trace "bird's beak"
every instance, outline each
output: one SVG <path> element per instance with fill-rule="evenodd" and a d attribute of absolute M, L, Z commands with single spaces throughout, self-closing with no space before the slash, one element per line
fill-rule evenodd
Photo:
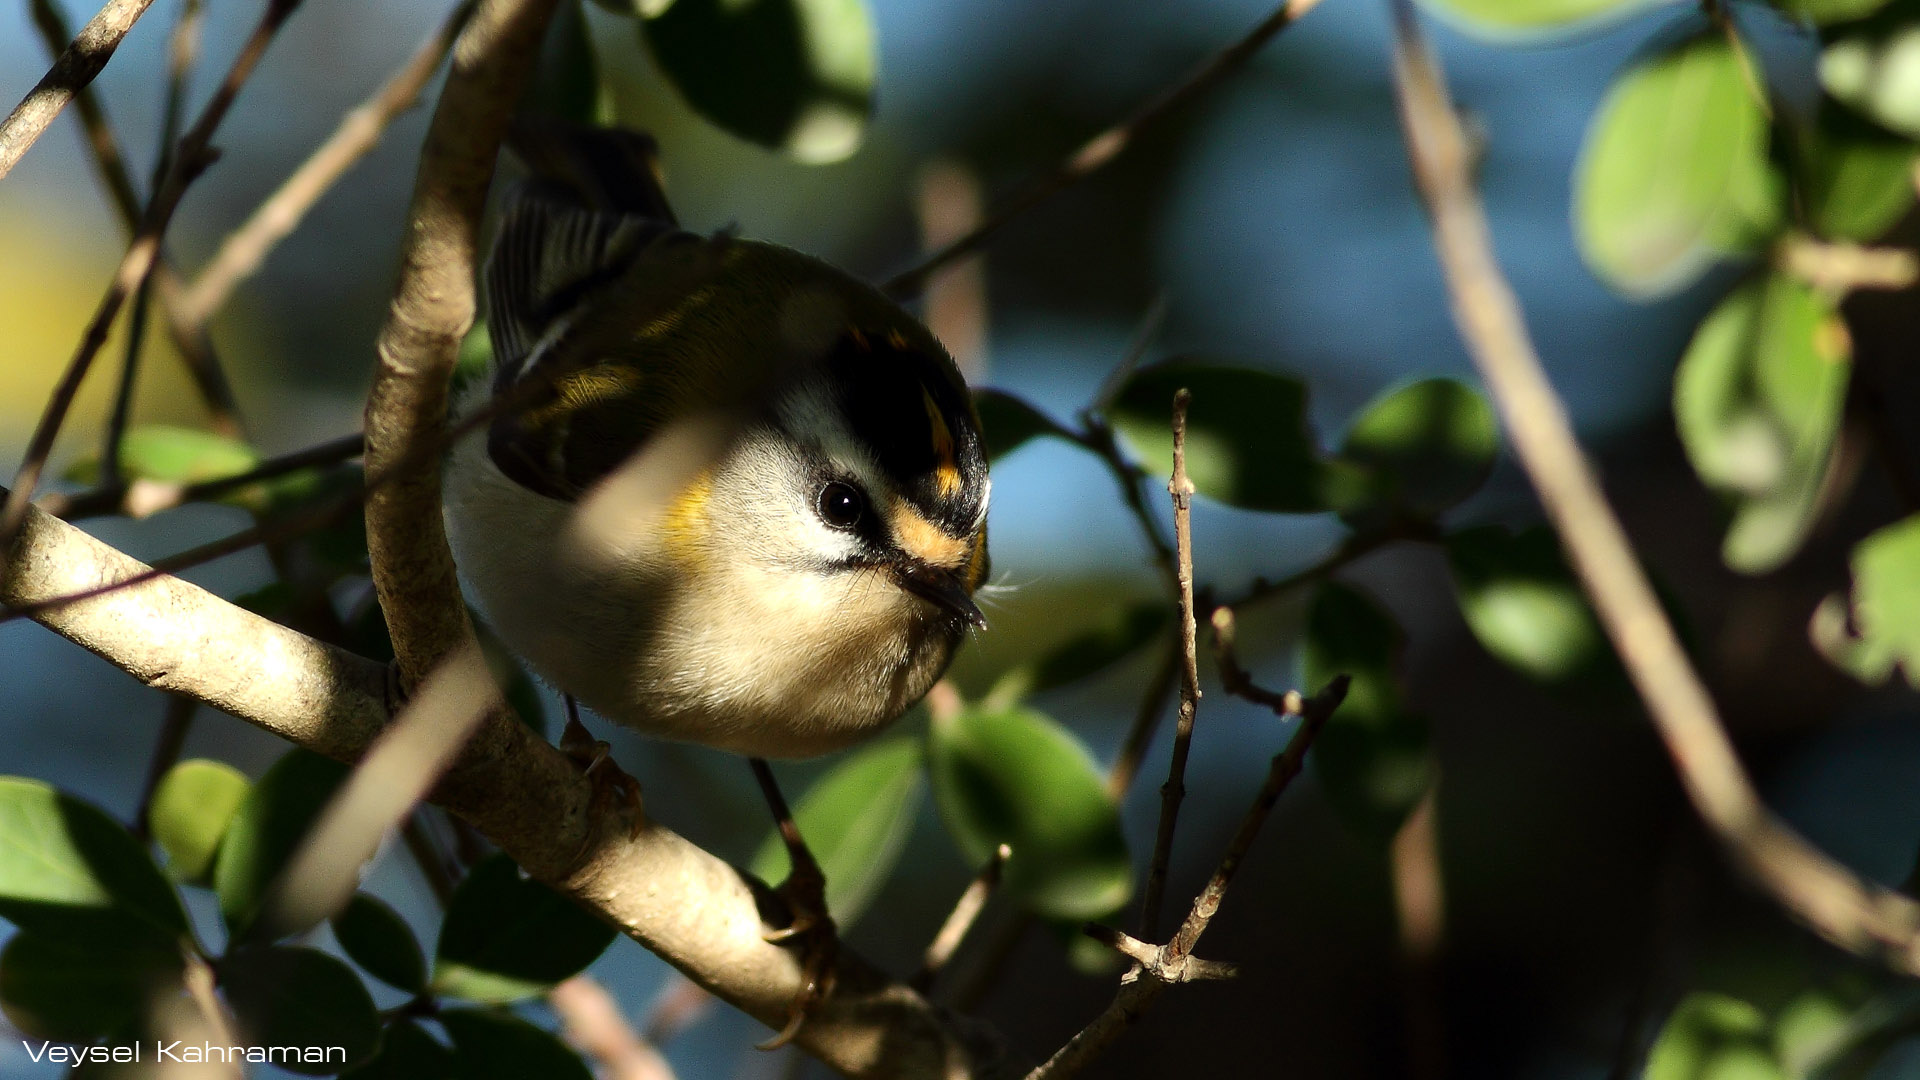
<path fill-rule="evenodd" d="M 987 620 L 964 586 L 960 572 L 938 569 L 916 564 L 907 564 L 896 568 L 895 577 L 900 587 L 961 618 L 975 629 L 987 629 Z"/>

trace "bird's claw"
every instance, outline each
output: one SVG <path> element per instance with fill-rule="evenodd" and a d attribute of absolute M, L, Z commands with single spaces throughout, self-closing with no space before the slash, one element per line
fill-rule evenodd
<path fill-rule="evenodd" d="M 620 768 L 612 759 L 607 741 L 594 739 L 576 719 L 570 719 L 560 739 L 560 749 L 577 766 L 592 785 L 592 801 L 595 806 L 609 798 L 617 798 L 629 824 L 629 839 L 637 839 L 643 829 L 645 818 L 639 781 Z"/>
<path fill-rule="evenodd" d="M 786 903 L 791 916 L 787 926 L 763 932 L 764 941 L 779 944 L 796 943 L 801 951 L 802 987 L 789 1002 L 787 1023 L 775 1036 L 757 1046 L 763 1050 L 773 1050 L 791 1043 L 813 1010 L 830 995 L 834 987 L 834 968 L 839 946 L 836 926 L 827 909 L 824 875 L 809 858 L 804 865 L 798 866 L 775 891 Z"/>

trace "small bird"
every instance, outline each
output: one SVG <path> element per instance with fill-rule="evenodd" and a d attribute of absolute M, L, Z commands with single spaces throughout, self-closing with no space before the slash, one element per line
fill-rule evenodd
<path fill-rule="evenodd" d="M 881 293 L 826 263 L 777 245 L 679 229 L 654 177 L 652 140 L 633 132 L 565 127 L 518 124 L 511 143 L 533 175 L 509 197 L 486 272 L 494 379 L 464 409 L 494 408 L 490 421 L 454 449 L 445 473 L 445 515 L 457 562 L 479 607 L 500 638 L 548 681 L 603 717 L 654 736 L 704 744 L 757 758 L 813 756 L 842 748 L 887 726 L 924 695 L 983 616 L 972 598 L 988 572 L 986 533 L 989 482 L 978 418 L 954 361 L 926 328 Z"/>

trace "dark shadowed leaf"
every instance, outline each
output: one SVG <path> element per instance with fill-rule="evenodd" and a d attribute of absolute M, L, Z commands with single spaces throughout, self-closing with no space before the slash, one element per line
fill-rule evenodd
<path fill-rule="evenodd" d="M 456 1080 L 453 1052 L 436 1040 L 412 1020 L 400 1020 L 387 1026 L 376 1054 L 364 1063 L 341 1074 L 342 1080 Z"/>
<path fill-rule="evenodd" d="M 1188 473 L 1200 494 L 1246 509 L 1294 513 L 1315 513 L 1328 508 L 1324 471 L 1306 424 L 1306 388 L 1297 380 L 1263 371 L 1187 361 L 1174 361 L 1142 367 L 1129 378 L 1113 408 L 1110 419 L 1153 477 L 1170 477 L 1172 468 L 1171 404 L 1178 389 L 1191 390 L 1187 446 Z"/>
<path fill-rule="evenodd" d="M 1009 393 L 991 388 L 980 388 L 973 391 L 973 398 L 985 438 L 990 462 L 996 463 L 1013 451 L 1036 437 L 1058 434 L 1061 429 L 1056 423 L 1027 402 Z"/>
<path fill-rule="evenodd" d="M 1512 534 L 1503 526 L 1492 525 L 1462 531 L 1446 538 L 1446 551 L 1463 617 L 1482 646 L 1505 663 L 1541 681 L 1557 681 L 1593 670 L 1609 658 L 1604 635 L 1550 528 L 1538 524 Z"/>
<path fill-rule="evenodd" d="M 348 773 L 348 766 L 297 748 L 278 760 L 248 793 L 223 837 L 214 867 L 213 882 L 231 935 L 237 939 L 250 927 L 271 884 L 306 835 L 313 821 Z"/>
<path fill-rule="evenodd" d="M 1888 0 L 1776 0 L 1776 5 L 1790 13 L 1805 19 L 1817 25 L 1827 25 L 1862 19 L 1872 15 L 1887 5 Z"/>
<path fill-rule="evenodd" d="M 302 1075 L 333 1075 L 344 1067 L 336 1054 L 333 1062 L 305 1060 L 306 1051 L 343 1048 L 346 1066 L 371 1058 L 379 1038 L 379 1023 L 372 1000 L 361 980 L 344 963 L 315 949 L 280 946 L 236 948 L 218 963 L 219 982 L 242 1032 L 256 1047 L 300 1049 L 303 1060 L 274 1059 L 276 1065 Z"/>
<path fill-rule="evenodd" d="M 0 1010 L 22 1033 L 42 1038 L 83 1043 L 126 1028 L 141 1017 L 151 996 L 178 982 L 183 965 L 179 949 L 162 942 L 67 942 L 24 930 L 14 935 L 0 952 Z"/>
<path fill-rule="evenodd" d="M 1030 690 L 1036 692 L 1071 683 L 1104 670 L 1158 637 L 1171 620 L 1169 605 L 1164 601 L 1148 601 L 1110 609 L 1100 624 L 1067 640 L 1047 653 L 1035 667 Z"/>
<path fill-rule="evenodd" d="M 1487 478 L 1498 449 L 1498 430 L 1492 408 L 1477 390 L 1455 379 L 1435 378 L 1412 383 L 1382 395 L 1359 412 L 1348 432 L 1340 452 L 1345 460 L 1364 467 L 1366 495 L 1360 504 L 1343 507 L 1341 516 L 1357 528 L 1400 516 L 1431 519 L 1474 493 Z"/>
<path fill-rule="evenodd" d="M 150 940 L 169 943 L 188 932 L 188 922 L 178 896 L 145 849 L 125 828 L 96 808 L 34 779 L 0 776 L 0 916 L 58 943 L 73 945 Z"/>
<path fill-rule="evenodd" d="M 609 124 L 613 119 L 612 102 L 601 77 L 600 68 L 584 13 L 578 0 L 560 3 L 549 25 L 531 86 L 522 100 L 521 108 L 528 112 L 560 117 L 576 124 L 592 126 Z"/>
<path fill-rule="evenodd" d="M 614 936 L 614 930 L 543 884 L 524 876 L 510 857 L 497 853 L 474 867 L 451 899 L 437 946 L 432 986 L 439 993 L 481 1003 L 507 1003 L 533 996 L 585 968 L 603 952 Z"/>
<path fill-rule="evenodd" d="M 169 868 L 182 882 L 207 883 L 219 845 L 251 785 L 242 772 L 223 762 L 194 758 L 175 764 L 156 786 L 149 810 L 149 829 L 154 840 L 166 855 Z"/>
<path fill-rule="evenodd" d="M 330 920 L 331 927 L 342 948 L 351 959 L 372 975 L 401 990 L 417 993 L 426 988 L 426 963 L 420 947 L 412 931 L 394 910 L 382 901 L 365 893 L 356 893 L 342 911 Z"/>
<path fill-rule="evenodd" d="M 803 162 L 824 163 L 844 159 L 859 146 L 871 108 L 875 73 L 874 32 L 863 0 L 675 0 L 665 11 L 644 19 L 643 36 L 656 62 L 690 105 L 707 119 L 740 138 L 785 152 Z"/>
<path fill-rule="evenodd" d="M 897 865 L 919 807 L 923 778 L 922 748 L 918 739 L 895 735 L 859 749 L 814 783 L 793 807 L 795 822 L 826 877 L 828 910 L 843 930 L 857 921 Z M 752 872 L 766 882 L 777 884 L 787 876 L 790 864 L 784 845 L 775 831 L 767 836 L 750 864 Z"/>
<path fill-rule="evenodd" d="M 1674 387 L 1674 417 L 1690 460 L 1705 482 L 1735 498 L 1735 513 L 1722 549 L 1727 564 L 1738 570 L 1755 574 L 1775 568 L 1798 550 L 1813 521 L 1839 423 L 1849 377 L 1851 344 L 1845 327 L 1829 301 L 1801 282 L 1775 274 L 1748 282 L 1727 297 L 1702 323 L 1680 364 Z"/>
<path fill-rule="evenodd" d="M 1844 599 L 1829 596 L 1816 613 L 1812 629 L 1814 641 L 1833 662 L 1870 685 L 1884 682 L 1898 666 L 1910 685 L 1920 689 L 1920 515 L 1877 530 L 1856 545 L 1852 554 L 1852 608 L 1850 620 Z"/>
<path fill-rule="evenodd" d="M 1131 867 L 1116 808 L 1104 791 L 1104 782 L 1087 750 L 1075 736 L 1046 716 L 1027 708 L 997 710 L 965 709 L 955 716 L 936 719 L 929 730 L 929 771 L 940 816 L 968 862 L 979 865 L 1003 842 L 1012 848 L 1003 879 L 1007 891 L 1040 915 L 1073 920 L 1099 918 L 1124 903 L 1131 891 Z"/>
<path fill-rule="evenodd" d="M 505 1012 L 460 1009 L 443 1011 L 439 1018 L 454 1043 L 454 1073 L 461 1080 L 591 1080 L 591 1074 L 578 1056 L 555 1036 Z"/>
<path fill-rule="evenodd" d="M 1870 241 L 1881 237 L 1915 202 L 1913 171 L 1917 151 L 1912 143 L 1865 122 L 1847 110 L 1829 106 L 1821 111 L 1819 125 L 1805 133 L 1800 147 L 1807 164 L 1804 196 L 1814 228 L 1822 237 L 1839 240 Z"/>
<path fill-rule="evenodd" d="M 1313 759 L 1330 800 L 1357 828 L 1381 841 L 1391 836 L 1426 791 L 1433 772 L 1425 720 L 1405 711 L 1395 672 L 1403 636 L 1393 619 L 1362 593 L 1335 582 L 1317 588 L 1308 614 L 1304 656 L 1304 685 L 1318 688 L 1340 673 L 1352 678 L 1346 699 L 1313 746 Z"/>
<path fill-rule="evenodd" d="M 1575 175 L 1575 234 L 1585 261 L 1604 281 L 1631 297 L 1657 296 L 1686 285 L 1729 247 L 1738 249 L 1767 231 L 1772 182 L 1766 157 L 1767 123 L 1727 36 L 1716 31 L 1695 36 L 1637 62 L 1614 83 L 1588 130 Z"/>

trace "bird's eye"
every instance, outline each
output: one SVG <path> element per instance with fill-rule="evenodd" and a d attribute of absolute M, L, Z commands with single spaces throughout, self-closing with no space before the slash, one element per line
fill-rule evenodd
<path fill-rule="evenodd" d="M 860 491 L 851 485 L 843 482 L 835 481 L 826 484 L 821 488 L 817 498 L 817 511 L 822 520 L 831 527 L 838 529 L 851 529 L 860 521 L 865 509 L 865 501 Z"/>

